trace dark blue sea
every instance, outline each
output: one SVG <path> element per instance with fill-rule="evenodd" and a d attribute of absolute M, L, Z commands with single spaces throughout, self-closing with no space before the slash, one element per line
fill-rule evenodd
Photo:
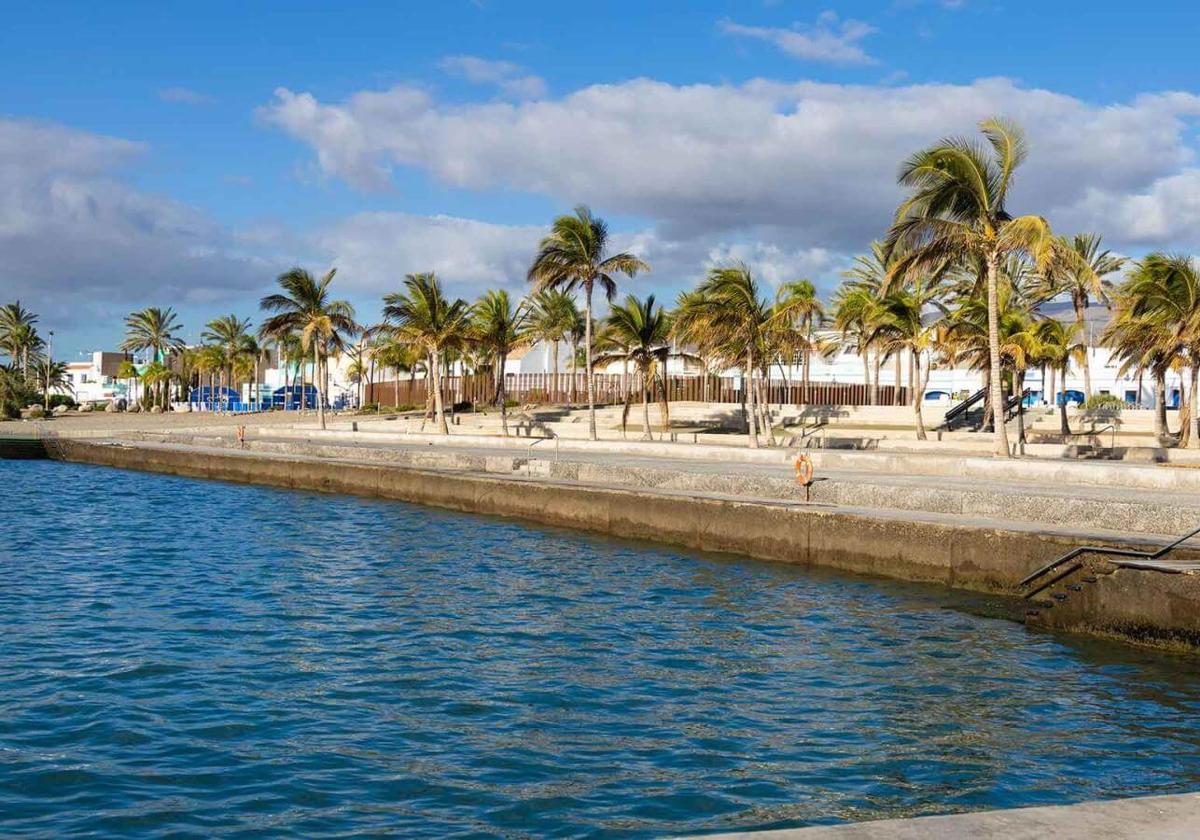
<path fill-rule="evenodd" d="M 850 821 L 1200 789 L 1200 660 L 1028 629 L 1010 619 L 1012 602 L 945 590 L 690 552 L 382 501 L 285 491 L 48 462 L 0 462 L 0 836 L 7 837 L 348 837 L 648 837 Z"/>

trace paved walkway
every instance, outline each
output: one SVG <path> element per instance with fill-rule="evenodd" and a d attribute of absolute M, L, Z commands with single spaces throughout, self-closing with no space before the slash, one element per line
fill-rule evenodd
<path fill-rule="evenodd" d="M 991 811 L 967 814 L 878 821 L 843 825 L 705 836 L 705 840 L 957 840 L 961 838 L 1007 840 L 1124 840 L 1131 837 L 1140 840 L 1192 840 L 1200 836 L 1200 794 L 1183 794 L 1083 803 L 1074 805 Z"/>

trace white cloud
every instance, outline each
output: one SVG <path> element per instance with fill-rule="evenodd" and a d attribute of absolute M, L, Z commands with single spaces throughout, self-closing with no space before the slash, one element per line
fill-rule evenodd
<path fill-rule="evenodd" d="M 215 104 L 217 100 L 210 95 L 183 87 L 169 87 L 161 89 L 157 92 L 158 98 L 165 102 L 198 106 Z"/>
<path fill-rule="evenodd" d="M 486 288 L 524 289 L 530 260 L 545 229 L 540 227 L 497 224 L 448 216 L 424 216 L 394 212 L 373 212 L 351 215 L 316 233 L 313 240 L 317 250 L 329 264 L 338 266 L 340 281 L 344 288 L 360 293 L 380 294 L 396 289 L 405 274 L 426 271 L 436 271 L 459 295 L 472 296 Z"/>
<path fill-rule="evenodd" d="M 245 291 L 264 270 L 262 260 L 239 255 L 228 233 L 197 210 L 170 199 L 135 190 L 115 177 L 120 170 L 135 163 L 146 149 L 142 144 L 33 121 L 0 119 L 0 253 L 5 254 L 0 276 L 0 299 L 20 298 L 58 325 L 78 323 L 128 310 L 128 305 L 179 305 Z"/>
<path fill-rule="evenodd" d="M 545 81 L 540 77 L 526 73 L 521 66 L 507 60 L 491 60 L 469 55 L 446 56 L 439 63 L 439 67 L 448 74 L 462 78 L 474 84 L 489 85 L 495 86 L 508 96 L 518 99 L 533 99 L 545 96 L 547 89 Z"/>
<path fill-rule="evenodd" d="M 1100 105 L 1000 78 L 959 85 L 845 85 L 755 80 L 738 85 L 674 85 L 646 79 L 586 87 L 561 98 L 532 102 L 443 105 L 411 86 L 357 94 L 337 105 L 282 88 L 260 112 L 264 119 L 312 146 L 321 172 L 366 188 L 389 187 L 392 167 L 414 167 L 451 186 L 473 190 L 513 190 L 547 196 L 567 207 L 584 200 L 600 211 L 651 219 L 664 240 L 745 238 L 775 241 L 788 249 L 823 248 L 836 252 L 858 251 L 884 231 L 901 196 L 895 180 L 897 166 L 907 155 L 949 133 L 975 133 L 978 119 L 997 114 L 1014 118 L 1028 129 L 1032 153 L 1017 182 L 1011 209 L 1070 221 L 1069 229 L 1097 229 L 1115 242 L 1144 240 L 1156 230 L 1165 235 L 1200 223 L 1200 215 L 1173 216 L 1171 228 L 1119 224 L 1106 208 L 1141 194 L 1151 203 L 1165 202 L 1173 177 L 1192 165 L 1195 156 L 1188 139 L 1190 121 L 1200 113 L 1200 97 L 1179 93 L 1140 96 L 1130 101 Z"/>
<path fill-rule="evenodd" d="M 789 56 L 808 61 L 846 65 L 877 63 L 863 49 L 860 42 L 878 30 L 864 22 L 852 19 L 840 20 L 835 12 L 827 11 L 820 14 L 813 25 L 793 24 L 791 28 L 776 28 L 744 25 L 728 20 L 719 21 L 718 27 L 725 34 L 759 40 L 771 44 Z"/>

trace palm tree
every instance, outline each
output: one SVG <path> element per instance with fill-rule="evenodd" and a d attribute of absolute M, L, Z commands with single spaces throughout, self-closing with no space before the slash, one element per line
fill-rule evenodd
<path fill-rule="evenodd" d="M 783 283 L 777 293 L 775 307 L 779 326 L 783 332 L 780 342 L 787 357 L 787 364 L 789 369 L 798 353 L 801 363 L 802 400 L 807 401 L 808 390 L 811 373 L 811 359 L 818 346 L 815 330 L 823 321 L 825 313 L 813 283 L 806 279 Z"/>
<path fill-rule="evenodd" d="M 43 399 L 44 411 L 48 413 L 50 409 L 50 395 L 53 390 L 63 390 L 73 394 L 73 389 L 70 383 L 67 364 L 62 361 L 54 361 L 46 357 L 35 365 L 35 377 L 43 391 Z"/>
<path fill-rule="evenodd" d="M 442 384 L 442 363 L 445 352 L 461 345 L 468 335 L 471 308 L 462 299 L 448 300 L 443 293 L 440 282 L 433 272 L 406 275 L 403 291 L 384 295 L 384 321 L 393 325 L 397 335 L 422 347 L 428 355 L 429 371 L 432 376 L 435 412 L 441 433 L 449 434 L 443 403 Z"/>
<path fill-rule="evenodd" d="M 141 371 L 141 379 L 145 387 L 152 387 L 156 396 L 152 406 L 158 406 L 165 410 L 166 404 L 163 385 L 171 380 L 171 370 L 160 361 L 154 360 Z"/>
<path fill-rule="evenodd" d="M 553 223 L 551 233 L 542 240 L 528 274 L 536 292 L 554 288 L 569 292 L 577 288 L 583 289 L 584 302 L 586 370 L 589 410 L 589 434 L 591 440 L 597 440 L 592 350 L 592 300 L 594 288 L 598 283 L 609 302 L 616 294 L 615 274 L 623 274 L 632 278 L 640 271 L 649 271 L 649 265 L 626 251 L 606 257 L 609 236 L 607 226 L 603 220 L 593 216 L 587 207 L 581 205 L 570 215 L 559 216 Z"/>
<path fill-rule="evenodd" d="M 325 400 L 321 377 L 322 351 L 326 344 L 340 342 L 343 336 L 356 334 L 359 328 L 354 319 L 354 308 L 345 300 L 331 300 L 329 289 L 337 269 L 331 269 L 318 281 L 307 270 L 297 267 L 280 275 L 277 280 L 283 292 L 265 296 L 260 302 L 261 309 L 272 314 L 261 326 L 266 335 L 277 336 L 293 333 L 299 334 L 302 352 L 312 352 L 314 365 L 314 384 L 317 390 L 318 415 L 321 429 L 326 429 Z"/>
<path fill-rule="evenodd" d="M 1026 158 L 1027 148 L 1021 128 L 1012 123 L 994 118 L 980 122 L 980 128 L 990 147 L 990 152 L 970 139 L 951 137 L 913 155 L 901 167 L 899 183 L 913 192 L 898 208 L 886 245 L 888 251 L 900 251 L 888 274 L 889 278 L 903 277 L 913 270 L 934 270 L 948 262 L 965 263 L 974 257 L 982 267 L 986 290 L 990 384 L 992 413 L 999 421 L 994 424 L 994 455 L 1011 457 L 1005 425 L 1000 352 L 998 282 L 1002 264 L 1009 254 L 1027 254 L 1041 268 L 1047 267 L 1054 242 L 1048 222 L 1038 215 L 1011 217 L 1006 205 L 1015 172 Z"/>
<path fill-rule="evenodd" d="M 673 334 L 678 343 L 695 346 L 702 357 L 721 360 L 729 366 L 739 365 L 743 367 L 749 447 L 757 449 L 759 445 L 754 376 L 763 360 L 766 335 L 776 315 L 772 307 L 761 298 L 759 287 L 746 264 L 712 268 L 696 290 L 680 297 L 673 324 Z"/>
<path fill-rule="evenodd" d="M 401 404 L 399 391 L 400 375 L 403 371 L 409 373 L 409 382 L 408 395 L 411 400 L 415 390 L 416 374 L 423 368 L 422 361 L 423 351 L 403 337 L 386 332 L 391 328 L 384 325 L 385 329 L 380 335 L 385 339 L 376 352 L 376 359 L 382 367 L 393 369 L 395 378 L 394 399 L 397 407 Z M 430 382 L 432 375 L 426 367 L 425 372 Z"/>
<path fill-rule="evenodd" d="M 1037 322 L 1035 329 L 1039 347 L 1038 358 L 1042 363 L 1060 374 L 1062 381 L 1065 385 L 1068 370 L 1072 361 L 1078 361 L 1087 352 L 1087 343 L 1082 338 L 1083 326 L 1078 322 L 1065 324 L 1055 318 L 1048 318 Z M 1066 399 L 1058 402 L 1056 395 L 1052 395 L 1060 410 L 1060 433 L 1065 436 L 1072 434 L 1067 414 Z"/>
<path fill-rule="evenodd" d="M 216 374 L 223 369 L 225 364 L 225 357 L 222 349 L 214 345 L 206 345 L 200 349 L 195 362 L 195 366 L 198 376 L 208 375 L 208 396 L 209 410 L 215 411 L 217 407 L 216 396 Z"/>
<path fill-rule="evenodd" d="M 1191 257 L 1184 255 L 1170 255 L 1157 252 L 1149 254 L 1139 261 L 1122 289 L 1122 293 L 1129 301 L 1128 308 L 1131 318 L 1142 318 L 1154 329 L 1147 334 L 1155 338 L 1157 351 L 1162 354 L 1168 367 L 1187 367 L 1189 374 L 1187 412 L 1188 422 L 1180 430 L 1180 445 L 1200 449 L 1200 429 L 1193 434 L 1192 425 L 1200 419 L 1197 388 L 1200 377 L 1200 271 Z"/>
<path fill-rule="evenodd" d="M 633 364 L 639 375 L 641 384 L 643 415 L 643 440 L 652 440 L 649 412 L 649 403 L 652 391 L 659 390 L 661 394 L 661 425 L 664 430 L 669 426 L 669 419 L 665 375 L 666 364 L 671 352 L 669 341 L 672 322 L 660 305 L 656 307 L 655 295 L 650 295 L 643 301 L 630 294 L 623 304 L 613 306 L 606 320 L 606 339 L 615 349 L 598 357 L 596 361 L 602 364 L 618 360 L 627 360 Z M 629 395 L 627 394 L 621 428 L 625 428 L 629 407 Z"/>
<path fill-rule="evenodd" d="M 532 337 L 546 343 L 552 358 L 552 385 L 550 389 L 551 400 L 557 399 L 561 393 L 559 373 L 559 344 L 568 338 L 579 318 L 573 295 L 557 289 L 547 289 L 532 296 L 529 308 L 529 327 Z"/>
<path fill-rule="evenodd" d="M 1014 257 L 1007 260 L 999 271 L 996 328 L 1001 369 L 1000 391 L 1004 395 L 1004 373 L 1011 374 L 1012 393 L 1020 393 L 1025 371 L 1029 365 L 1029 357 L 1034 356 L 1030 309 L 1024 295 L 1026 288 L 1023 282 L 1027 273 L 1024 264 Z M 947 350 L 957 361 L 966 363 L 971 369 L 983 371 L 991 385 L 991 367 L 990 315 L 987 301 L 975 295 L 963 294 L 957 307 L 947 312 L 946 325 L 942 338 Z M 1006 401 L 1002 399 L 1000 412 L 985 411 L 985 419 L 989 417 L 993 428 L 1006 422 Z"/>
<path fill-rule="evenodd" d="M 1056 237 L 1051 256 L 1042 273 L 1042 292 L 1047 299 L 1064 293 L 1070 298 L 1081 335 L 1087 338 L 1085 311 L 1093 300 L 1108 306 L 1110 285 L 1106 277 L 1122 269 L 1126 261 L 1101 248 L 1102 238 L 1096 234 L 1078 234 L 1071 239 Z M 1089 354 L 1086 350 L 1079 356 L 1083 373 L 1085 394 L 1090 398 L 1093 394 L 1091 380 Z"/>
<path fill-rule="evenodd" d="M 928 380 L 930 364 L 922 374 L 921 359 L 931 346 L 936 335 L 938 322 L 922 317 L 926 306 L 934 296 L 935 290 L 927 288 L 923 290 L 919 286 L 916 290 L 894 289 L 876 303 L 873 321 L 874 334 L 870 339 L 887 352 L 895 354 L 902 350 L 907 351 L 912 362 L 911 399 L 918 441 L 927 439 L 922 413 L 925 385 Z"/>
<path fill-rule="evenodd" d="M 116 376 L 118 379 L 123 380 L 127 383 L 128 395 L 126 402 L 126 409 L 132 407 L 134 400 L 135 384 L 139 377 L 139 373 L 135 364 L 130 359 L 125 359 L 119 364 Z"/>
<path fill-rule="evenodd" d="M 1166 374 L 1172 367 L 1178 348 L 1169 328 L 1146 315 L 1133 315 L 1133 309 L 1139 301 L 1127 292 L 1130 285 L 1128 281 L 1116 294 L 1116 312 L 1101 337 L 1101 341 L 1111 348 L 1115 356 L 1123 361 L 1117 375 L 1123 376 L 1131 369 L 1138 370 L 1140 381 L 1142 371 L 1149 371 L 1155 383 L 1155 408 L 1154 429 L 1156 438 L 1161 442 L 1170 435 L 1167 419 L 1166 398 Z M 1139 386 L 1139 401 L 1142 392 Z"/>
<path fill-rule="evenodd" d="M 514 306 L 506 290 L 492 290 L 484 294 L 473 308 L 471 337 L 493 360 L 495 385 L 494 398 L 500 409 L 503 434 L 508 436 L 505 382 L 505 371 L 507 358 L 511 353 L 527 344 L 530 338 L 528 307 L 522 304 Z"/>
<path fill-rule="evenodd" d="M 881 312 L 879 305 L 878 290 L 853 282 L 847 282 L 838 288 L 832 302 L 833 307 L 832 324 L 841 335 L 844 343 L 859 357 L 863 365 L 864 379 L 870 394 L 870 405 L 878 404 L 878 361 L 876 366 L 873 386 L 870 363 L 871 348 L 877 334 Z"/>
<path fill-rule="evenodd" d="M 133 313 L 125 318 L 126 336 L 119 348 L 126 352 L 152 351 L 152 363 L 157 362 L 166 363 L 171 352 L 183 347 L 183 340 L 178 334 L 182 328 L 175 314 L 171 308 L 150 307 Z M 159 389 L 167 381 L 161 377 L 152 377 L 150 381 Z"/>
<path fill-rule="evenodd" d="M 37 335 L 36 326 L 38 316 L 23 307 L 18 300 L 0 307 L 0 349 L 4 350 L 13 365 L 21 364 L 22 376 L 27 378 L 31 353 L 36 353 L 40 348 L 40 339 Z"/>
<path fill-rule="evenodd" d="M 209 321 L 201 335 L 202 339 L 212 343 L 221 350 L 224 357 L 223 370 L 227 376 L 226 385 L 232 387 L 234 383 L 234 368 L 240 355 L 247 351 L 247 342 L 252 340 L 248 331 L 251 325 L 250 319 L 239 319 L 236 315 L 230 314 Z M 228 409 L 228 396 L 223 394 L 223 401 Z"/>
<path fill-rule="evenodd" d="M 851 268 L 843 273 L 850 288 L 859 290 L 874 298 L 881 297 L 885 289 L 890 289 L 889 271 L 895 260 L 895 251 L 889 251 L 884 243 L 872 242 L 870 254 L 857 255 Z M 870 395 L 870 405 L 879 404 L 881 359 L 878 352 L 874 353 L 873 378 L 871 368 L 868 364 L 868 356 L 873 348 L 870 340 L 860 344 L 856 342 L 856 350 L 862 357 L 865 375 Z M 900 356 L 896 354 L 896 385 L 899 389 L 900 369 Z M 858 315 L 869 315 L 869 307 L 861 311 Z M 852 300 L 848 301 L 852 306 L 863 301 Z M 863 324 L 869 333 L 871 324 Z M 857 298 L 862 296 L 856 295 L 851 298 Z"/>

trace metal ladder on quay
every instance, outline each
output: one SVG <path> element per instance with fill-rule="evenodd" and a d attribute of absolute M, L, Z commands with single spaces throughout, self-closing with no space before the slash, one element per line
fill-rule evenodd
<path fill-rule="evenodd" d="M 1024 599 L 1031 600 L 1085 567 L 1084 555 L 1100 555 L 1121 558 L 1113 562 L 1118 567 L 1149 570 L 1170 573 L 1180 573 L 1191 567 L 1180 565 L 1174 566 L 1162 561 L 1166 556 L 1200 533 L 1200 526 L 1154 551 L 1146 551 L 1108 546 L 1092 545 L 1079 546 L 1039 568 L 1019 582 L 1018 587 Z M 1099 578 L 1095 575 L 1084 575 L 1080 583 L 1066 584 L 1067 592 L 1050 593 L 1050 600 L 1041 602 L 1041 608 L 1049 608 L 1068 599 L 1070 592 L 1081 592 L 1084 584 L 1095 584 Z M 1029 610 L 1026 615 L 1033 616 L 1038 614 L 1038 610 Z"/>

